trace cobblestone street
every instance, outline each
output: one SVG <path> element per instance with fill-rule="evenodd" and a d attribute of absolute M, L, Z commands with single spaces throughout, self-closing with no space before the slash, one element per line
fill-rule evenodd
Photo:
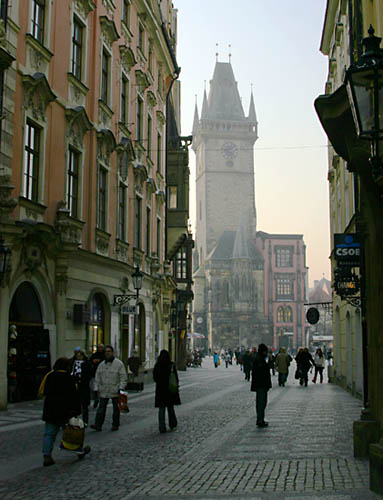
<path fill-rule="evenodd" d="M 147 385 L 143 394 L 130 394 L 130 413 L 122 416 L 122 424 L 119 433 L 110 432 L 111 407 L 108 411 L 107 420 L 102 433 L 87 430 L 86 439 L 93 451 L 81 462 L 68 452 L 59 451 L 56 444 L 54 455 L 57 465 L 43 469 L 40 449 L 43 426 L 39 418 L 42 401 L 12 406 L 8 412 L 0 413 L 0 499 L 5 500 L 95 499 L 112 498 L 117 500 L 172 499 L 255 499 L 306 499 L 351 500 L 380 498 L 368 491 L 368 462 L 354 459 L 352 452 L 352 422 L 360 415 L 360 402 L 338 387 L 325 383 L 300 387 L 291 375 L 286 388 L 278 387 L 277 378 L 273 377 L 274 388 L 270 391 L 266 417 L 271 426 L 259 430 L 255 425 L 254 395 L 237 366 L 213 369 L 211 358 L 206 358 L 201 369 L 192 369 L 180 374 L 182 406 L 176 408 L 179 425 L 177 431 L 159 435 L 157 424 L 157 411 L 154 407 L 154 385 Z M 91 422 L 95 416 L 92 409 Z"/>

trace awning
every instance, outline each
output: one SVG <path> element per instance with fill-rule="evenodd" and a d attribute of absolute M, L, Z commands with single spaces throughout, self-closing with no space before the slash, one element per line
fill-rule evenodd
<path fill-rule="evenodd" d="M 202 334 L 195 332 L 189 332 L 187 335 L 188 338 L 204 338 L 206 337 Z"/>

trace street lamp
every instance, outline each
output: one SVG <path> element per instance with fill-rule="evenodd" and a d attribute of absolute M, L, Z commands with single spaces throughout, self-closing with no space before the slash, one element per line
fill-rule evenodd
<path fill-rule="evenodd" d="M 4 240 L 2 235 L 0 235 L 0 284 L 5 275 L 7 270 L 7 266 L 8 258 L 11 254 L 11 250 L 8 248 L 4 246 Z"/>
<path fill-rule="evenodd" d="M 345 82 L 351 109 L 358 137 L 361 139 L 368 139 L 371 143 L 371 155 L 370 160 L 372 167 L 373 176 L 376 178 L 383 175 L 383 167 L 381 155 L 381 141 L 383 138 L 383 51 L 380 47 L 381 38 L 374 36 L 374 30 L 371 24 L 368 31 L 369 35 L 362 40 L 364 52 L 358 61 L 350 66 L 346 73 Z"/>
<path fill-rule="evenodd" d="M 130 293 L 124 294 L 114 295 L 114 305 L 118 305 L 120 306 L 124 304 L 134 297 L 138 301 L 139 296 L 139 292 L 142 287 L 142 283 L 144 274 L 136 265 L 134 273 L 131 274 L 134 289 L 136 290 L 136 293 Z"/>

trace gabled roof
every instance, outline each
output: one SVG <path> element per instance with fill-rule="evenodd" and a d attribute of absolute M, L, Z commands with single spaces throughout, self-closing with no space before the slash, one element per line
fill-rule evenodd
<path fill-rule="evenodd" d="M 215 67 L 210 89 L 208 100 L 208 118 L 212 120 L 220 119 L 229 120 L 243 120 L 245 117 L 242 105 L 232 67 L 230 63 L 225 63 L 217 61 Z"/>

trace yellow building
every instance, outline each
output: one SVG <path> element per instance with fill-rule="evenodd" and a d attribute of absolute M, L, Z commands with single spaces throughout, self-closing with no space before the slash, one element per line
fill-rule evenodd
<path fill-rule="evenodd" d="M 382 71 L 378 63 L 383 55 L 383 49 L 366 48 L 381 44 L 383 32 L 383 0 L 328 0 L 320 50 L 329 58 L 329 73 L 326 85 L 326 95 L 320 96 L 315 101 L 316 110 L 331 144 L 329 151 L 329 166 L 331 229 L 332 235 L 339 233 L 358 233 L 362 246 L 362 257 L 360 261 L 360 301 L 357 305 L 354 300 L 342 301 L 335 294 L 334 303 L 335 377 L 340 384 L 363 397 L 363 407 L 360 420 L 354 422 L 354 456 L 369 456 L 370 466 L 370 487 L 374 491 L 383 495 L 383 327 L 381 317 L 383 298 L 382 282 L 383 278 L 383 208 L 382 204 L 383 178 L 381 167 L 381 157 L 376 156 L 376 162 L 371 161 L 373 154 L 370 143 L 372 139 L 364 140 L 358 133 L 346 85 L 346 75 L 349 68 L 367 68 L 369 64 L 375 64 Z M 368 118 L 374 126 L 374 136 L 376 128 L 374 118 L 381 115 L 375 114 L 373 106 L 363 108 L 369 114 Z M 335 269 L 334 246 L 332 256 L 333 278 Z M 367 85 L 364 90 L 369 91 L 372 87 Z M 369 29 L 371 24 L 376 33 Z M 366 80 L 370 86 L 372 80 Z"/>

